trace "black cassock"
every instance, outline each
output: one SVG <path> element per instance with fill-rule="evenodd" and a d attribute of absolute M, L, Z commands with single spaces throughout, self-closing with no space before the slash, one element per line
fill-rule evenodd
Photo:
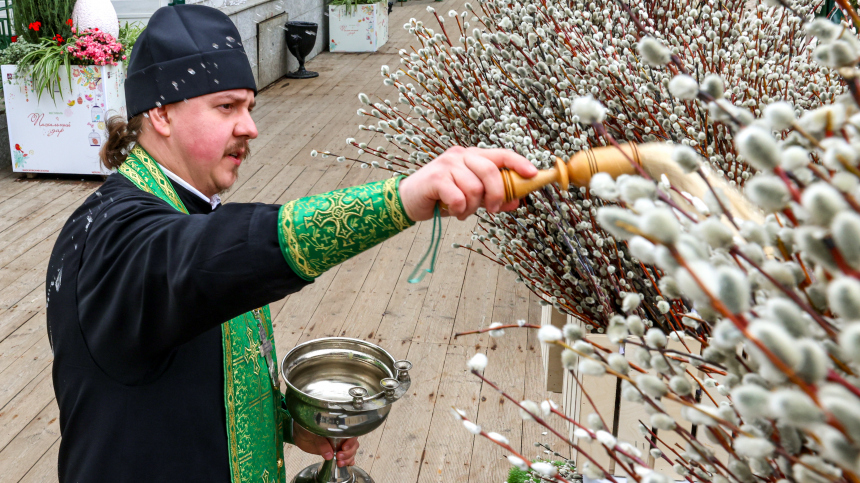
<path fill-rule="evenodd" d="M 50 260 L 47 277 L 48 329 L 54 354 L 53 380 L 60 411 L 61 442 L 59 456 L 59 473 L 61 482 L 100 482 L 229 481 L 222 346 L 220 323 L 293 293 L 308 283 L 291 271 L 280 250 L 277 231 L 278 205 L 232 203 L 213 210 L 206 201 L 173 182 L 174 188 L 191 215 L 182 214 L 154 196 L 140 190 L 122 175 L 114 174 L 70 218 L 59 235 Z"/>

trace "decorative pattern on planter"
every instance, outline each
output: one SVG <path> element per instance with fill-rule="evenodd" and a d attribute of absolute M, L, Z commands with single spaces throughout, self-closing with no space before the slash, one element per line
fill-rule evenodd
<path fill-rule="evenodd" d="M 78 174 L 105 174 L 109 173 L 100 164 L 98 153 L 105 139 L 105 119 L 114 115 L 126 116 L 124 89 L 125 76 L 122 66 L 72 66 L 71 86 L 65 70 L 61 69 L 60 88 L 51 93 L 45 92 L 39 97 L 33 87 L 32 78 L 18 76 L 16 65 L 3 65 L 2 70 L 3 91 L 7 109 L 6 113 L 9 127 L 9 139 L 15 172 Z"/>
<path fill-rule="evenodd" d="M 375 52 L 388 41 L 388 18 L 387 3 L 380 2 L 375 4 L 359 5 L 347 13 L 347 6 L 335 5 L 329 5 L 329 26 L 330 38 L 329 47 L 331 52 Z"/>

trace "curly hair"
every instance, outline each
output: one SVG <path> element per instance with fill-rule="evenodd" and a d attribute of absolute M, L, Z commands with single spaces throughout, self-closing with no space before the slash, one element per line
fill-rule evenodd
<path fill-rule="evenodd" d="M 130 150 L 137 142 L 142 129 L 144 116 L 140 114 L 126 121 L 125 117 L 117 115 L 109 118 L 106 123 L 108 138 L 99 153 L 102 164 L 107 168 L 111 170 L 119 168 L 126 159 Z"/>

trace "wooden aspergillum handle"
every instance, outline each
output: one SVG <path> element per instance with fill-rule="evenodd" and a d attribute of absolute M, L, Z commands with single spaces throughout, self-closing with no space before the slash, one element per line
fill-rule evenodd
<path fill-rule="evenodd" d="M 500 170 L 502 175 L 505 192 L 505 202 L 523 198 L 530 193 L 547 185 L 556 182 L 566 191 L 570 182 L 577 187 L 588 186 L 593 175 L 599 172 L 604 172 L 615 178 L 624 174 L 632 175 L 637 173 L 636 168 L 631 164 L 629 158 L 642 167 L 642 156 L 641 151 L 643 147 L 647 150 L 647 146 L 637 146 L 634 142 L 617 147 L 607 146 L 581 151 L 575 155 L 566 163 L 561 158 L 556 158 L 556 166 L 546 170 L 540 170 L 537 175 L 529 179 L 523 178 L 514 171 L 507 169 Z"/>

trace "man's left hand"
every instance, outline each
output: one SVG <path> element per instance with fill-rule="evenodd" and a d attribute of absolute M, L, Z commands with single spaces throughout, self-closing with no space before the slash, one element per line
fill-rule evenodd
<path fill-rule="evenodd" d="M 309 432 L 294 422 L 293 433 L 295 445 L 307 453 L 321 455 L 326 460 L 331 460 L 335 452 L 327 439 Z M 355 466 L 355 455 L 360 445 L 355 437 L 345 441 L 337 455 L 337 462 L 338 466 Z"/>

